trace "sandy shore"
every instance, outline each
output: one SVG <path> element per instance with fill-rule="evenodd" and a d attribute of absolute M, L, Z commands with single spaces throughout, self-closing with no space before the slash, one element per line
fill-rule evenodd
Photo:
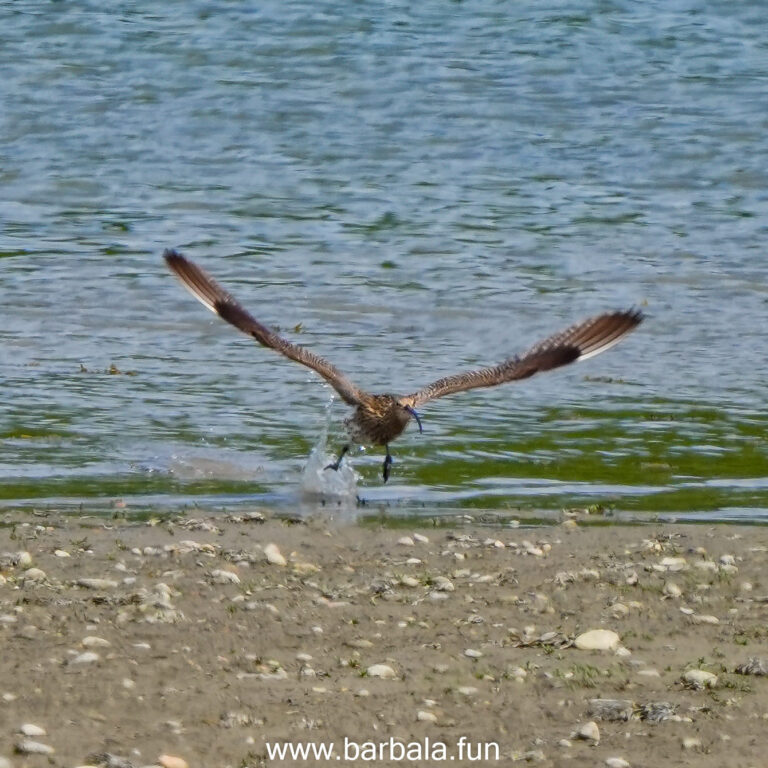
<path fill-rule="evenodd" d="M 528 761 L 545 766 L 765 766 L 768 725 L 768 677 L 753 673 L 768 672 L 768 528 L 694 526 L 490 528 L 472 524 L 408 529 L 339 526 L 323 521 L 294 524 L 253 515 L 131 525 L 88 518 L 26 517 L 0 531 L 0 766 L 230 766 L 355 764 L 382 765 L 467 764 L 483 749 L 489 765 Z M 269 758 L 269 750 L 283 743 L 329 745 L 336 751 L 330 759 Z M 606 629 L 606 650 L 581 649 L 584 632 Z"/>

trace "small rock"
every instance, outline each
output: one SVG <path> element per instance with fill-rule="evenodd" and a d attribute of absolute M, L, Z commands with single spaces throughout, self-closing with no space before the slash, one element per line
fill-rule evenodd
<path fill-rule="evenodd" d="M 417 713 L 417 720 L 424 722 L 436 723 L 438 718 L 434 713 L 424 710 L 419 710 Z"/>
<path fill-rule="evenodd" d="M 284 566 L 287 565 L 287 560 L 281 553 L 277 545 L 273 543 L 270 543 L 264 547 L 264 553 L 268 562 L 274 565 Z"/>
<path fill-rule="evenodd" d="M 611 630 L 599 629 L 594 629 L 581 634 L 575 639 L 574 644 L 577 649 L 584 650 L 614 650 L 618 647 L 620 640 L 619 635 Z"/>
<path fill-rule="evenodd" d="M 700 739 L 696 737 L 685 737 L 682 741 L 682 745 L 683 749 L 688 750 L 701 749 L 702 743 Z"/>
<path fill-rule="evenodd" d="M 666 557 L 661 560 L 659 564 L 663 570 L 666 570 L 672 572 L 676 572 L 684 570 L 688 567 L 686 559 L 682 557 Z"/>
<path fill-rule="evenodd" d="M 716 675 L 705 670 L 693 669 L 686 671 L 682 677 L 683 681 L 691 687 L 698 690 L 708 687 L 714 687 L 717 683 L 718 679 Z"/>
<path fill-rule="evenodd" d="M 444 576 L 438 576 L 434 578 L 433 583 L 436 590 L 446 592 L 453 592 L 455 589 L 455 587 L 451 580 Z"/>
<path fill-rule="evenodd" d="M 44 728 L 35 724 L 29 723 L 25 723 L 20 726 L 19 731 L 22 735 L 30 737 L 38 737 L 45 736 L 46 732 Z"/>
<path fill-rule="evenodd" d="M 24 581 L 37 582 L 44 581 L 47 577 L 45 572 L 41 569 L 34 567 L 27 569 L 24 575 Z"/>
<path fill-rule="evenodd" d="M 615 619 L 622 619 L 626 617 L 629 613 L 629 609 L 624 603 L 618 602 L 611 605 L 611 613 Z"/>
<path fill-rule="evenodd" d="M 110 647 L 111 643 L 107 640 L 103 638 L 96 636 L 88 636 L 83 639 L 81 644 L 85 647 Z"/>
<path fill-rule="evenodd" d="M 156 761 L 164 768 L 189 768 L 188 763 L 183 758 L 170 755 L 160 755 Z"/>
<path fill-rule="evenodd" d="M 460 686 L 455 690 L 462 695 L 469 697 L 478 694 L 478 688 L 471 686 Z"/>
<path fill-rule="evenodd" d="M 429 543 L 429 541 L 428 537 L 422 534 L 418 533 L 414 533 L 413 535 L 413 539 L 418 542 L 424 544 Z"/>
<path fill-rule="evenodd" d="M 579 739 L 591 742 L 594 745 L 598 745 L 600 736 L 598 725 L 593 721 L 589 721 L 578 728 L 574 736 Z"/>
<path fill-rule="evenodd" d="M 55 752 L 54 748 L 46 744 L 27 739 L 15 744 L 15 751 L 20 754 L 30 754 L 51 755 Z"/>
<path fill-rule="evenodd" d="M 718 618 L 712 615 L 693 614 L 692 618 L 693 624 L 706 624 L 715 625 L 720 623 Z"/>
<path fill-rule="evenodd" d="M 70 662 L 70 664 L 87 664 L 96 662 L 100 660 L 100 656 L 96 653 L 91 651 L 87 651 L 77 655 Z"/>
<path fill-rule="evenodd" d="M 681 589 L 678 585 L 673 582 L 666 582 L 663 589 L 664 595 L 670 598 L 675 599 L 681 597 L 682 593 Z"/>
<path fill-rule="evenodd" d="M 215 584 L 239 584 L 241 581 L 238 575 L 231 571 L 223 569 L 216 569 L 211 572 L 211 576 Z"/>
<path fill-rule="evenodd" d="M 626 760 L 620 757 L 610 757 L 605 760 L 605 765 L 609 768 L 630 768 L 630 763 Z"/>
<path fill-rule="evenodd" d="M 400 582 L 403 586 L 413 588 L 419 586 L 419 580 L 411 576 L 405 576 L 401 577 Z"/>
<path fill-rule="evenodd" d="M 464 651 L 464 656 L 474 659 L 478 659 L 482 657 L 483 653 L 481 651 L 469 648 Z"/>
<path fill-rule="evenodd" d="M 377 677 L 383 679 L 396 679 L 397 675 L 395 671 L 391 666 L 384 664 L 375 664 L 368 667 L 365 674 L 369 677 Z"/>
<path fill-rule="evenodd" d="M 70 553 L 64 550 L 60 549 L 56 549 L 54 552 L 54 556 L 61 558 L 68 558 L 70 557 Z"/>
<path fill-rule="evenodd" d="M 404 536 L 397 540 L 398 545 L 407 546 L 414 546 L 414 541 L 412 537 L 408 536 Z"/>

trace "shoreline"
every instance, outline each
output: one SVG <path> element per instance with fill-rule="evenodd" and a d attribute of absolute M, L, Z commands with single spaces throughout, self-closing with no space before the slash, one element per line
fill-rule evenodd
<path fill-rule="evenodd" d="M 499 745 L 488 765 L 527 761 L 542 765 L 762 765 L 761 733 L 768 721 L 768 530 L 758 526 L 656 523 L 582 526 L 576 522 L 531 528 L 491 527 L 476 523 L 420 525 L 410 520 L 392 527 L 335 524 L 315 518 L 304 522 L 239 513 L 141 523 L 49 515 L 0 529 L 0 631 L 3 635 L 0 765 L 113 766 L 240 766 L 324 764 L 269 756 L 268 744 L 331 743 L 343 754 L 345 737 L 358 747 L 357 759 L 339 763 L 372 764 L 361 745 L 413 745 L 412 757 L 377 754 L 375 765 L 440 764 L 441 756 L 422 751 L 441 742 L 457 761 L 459 746 Z M 605 650 L 581 649 L 600 638 Z"/>

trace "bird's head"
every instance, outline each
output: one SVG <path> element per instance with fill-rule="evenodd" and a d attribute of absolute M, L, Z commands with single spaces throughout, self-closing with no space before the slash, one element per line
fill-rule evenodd
<path fill-rule="evenodd" d="M 414 406 L 414 399 L 411 397 L 401 397 L 396 399 L 397 406 L 402 409 L 408 421 L 412 417 L 416 419 L 421 434 L 423 429 L 420 417 Z"/>

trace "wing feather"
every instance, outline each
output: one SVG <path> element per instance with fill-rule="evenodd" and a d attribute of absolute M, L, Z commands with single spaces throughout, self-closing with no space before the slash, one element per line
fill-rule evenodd
<path fill-rule="evenodd" d="M 430 384 L 407 398 L 413 400 L 414 407 L 429 400 L 474 388 L 489 387 L 516 380 L 527 378 L 537 373 L 552 369 L 597 355 L 615 345 L 642 322 L 643 314 L 637 309 L 605 313 L 577 323 L 537 343 L 521 356 L 513 357 L 495 366 L 445 377 Z"/>
<path fill-rule="evenodd" d="M 249 335 L 262 345 L 271 348 L 285 356 L 314 370 L 333 386 L 345 402 L 351 405 L 357 405 L 366 394 L 356 386 L 340 371 L 328 361 L 304 348 L 293 344 L 259 322 L 209 276 L 204 270 L 175 250 L 167 249 L 164 253 L 165 262 L 191 293 L 209 309 L 244 333 Z"/>

